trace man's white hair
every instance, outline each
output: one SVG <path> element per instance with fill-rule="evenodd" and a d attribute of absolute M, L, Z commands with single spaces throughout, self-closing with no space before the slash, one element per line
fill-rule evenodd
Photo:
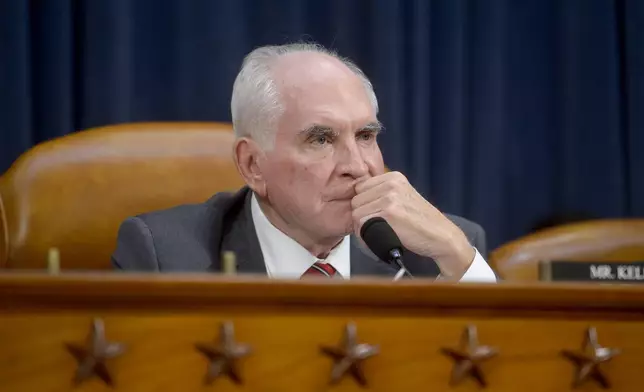
<path fill-rule="evenodd" d="M 325 54 L 339 60 L 358 76 L 362 82 L 376 114 L 378 110 L 378 102 L 372 84 L 359 67 L 349 60 L 341 57 L 334 52 L 314 43 L 293 43 L 277 46 L 263 46 L 252 51 L 244 59 L 241 69 L 236 78 L 234 83 L 231 102 L 232 122 L 236 137 L 249 137 L 256 141 L 264 148 L 272 148 L 277 120 L 282 114 L 284 109 L 279 96 L 277 86 L 273 77 L 271 67 L 276 59 L 287 54 L 298 52 L 309 52 Z"/>

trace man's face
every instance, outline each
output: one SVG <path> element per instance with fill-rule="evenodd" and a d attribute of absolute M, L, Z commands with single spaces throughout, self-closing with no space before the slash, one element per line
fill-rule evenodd
<path fill-rule="evenodd" d="M 335 59 L 319 59 L 308 67 L 301 62 L 297 70 L 279 74 L 281 82 L 280 88 L 281 100 L 285 110 L 278 122 L 273 148 L 268 151 L 261 166 L 266 188 L 266 194 L 271 206 L 290 228 L 304 233 L 311 238 L 333 238 L 352 232 L 351 199 L 355 196 L 354 187 L 357 182 L 384 172 L 383 159 L 375 137 L 380 129 L 373 107 L 359 78 Z"/>

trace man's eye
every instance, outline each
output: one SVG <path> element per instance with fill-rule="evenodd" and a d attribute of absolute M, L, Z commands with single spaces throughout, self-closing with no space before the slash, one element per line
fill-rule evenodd
<path fill-rule="evenodd" d="M 312 144 L 323 145 L 327 143 L 330 142 L 330 141 L 328 137 L 329 136 L 321 135 L 313 138 L 312 142 L 314 143 Z"/>
<path fill-rule="evenodd" d="M 358 139 L 362 141 L 369 141 L 375 138 L 375 134 L 372 132 L 363 132 L 359 134 L 358 135 Z"/>

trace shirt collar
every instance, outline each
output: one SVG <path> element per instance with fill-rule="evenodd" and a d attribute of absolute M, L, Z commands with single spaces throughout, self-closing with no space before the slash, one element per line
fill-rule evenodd
<path fill-rule="evenodd" d="M 307 251 L 304 247 L 275 227 L 264 214 L 254 193 L 251 200 L 251 212 L 253 221 L 266 266 L 269 277 L 280 278 L 294 278 L 299 279 L 305 271 L 309 269 L 319 259 Z M 344 279 L 350 279 L 350 238 L 348 234 L 330 253 L 326 259 L 320 261 L 331 264 Z"/>

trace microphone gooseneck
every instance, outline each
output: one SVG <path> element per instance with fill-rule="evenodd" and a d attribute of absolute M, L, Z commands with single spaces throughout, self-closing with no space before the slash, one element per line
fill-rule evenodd
<path fill-rule="evenodd" d="M 400 279 L 405 273 L 412 276 L 405 267 L 403 261 L 403 247 L 399 238 L 393 229 L 386 220 L 380 217 L 374 217 L 365 222 L 361 228 L 360 235 L 371 251 L 380 259 L 390 264 L 397 265 L 400 269 L 394 280 Z"/>

